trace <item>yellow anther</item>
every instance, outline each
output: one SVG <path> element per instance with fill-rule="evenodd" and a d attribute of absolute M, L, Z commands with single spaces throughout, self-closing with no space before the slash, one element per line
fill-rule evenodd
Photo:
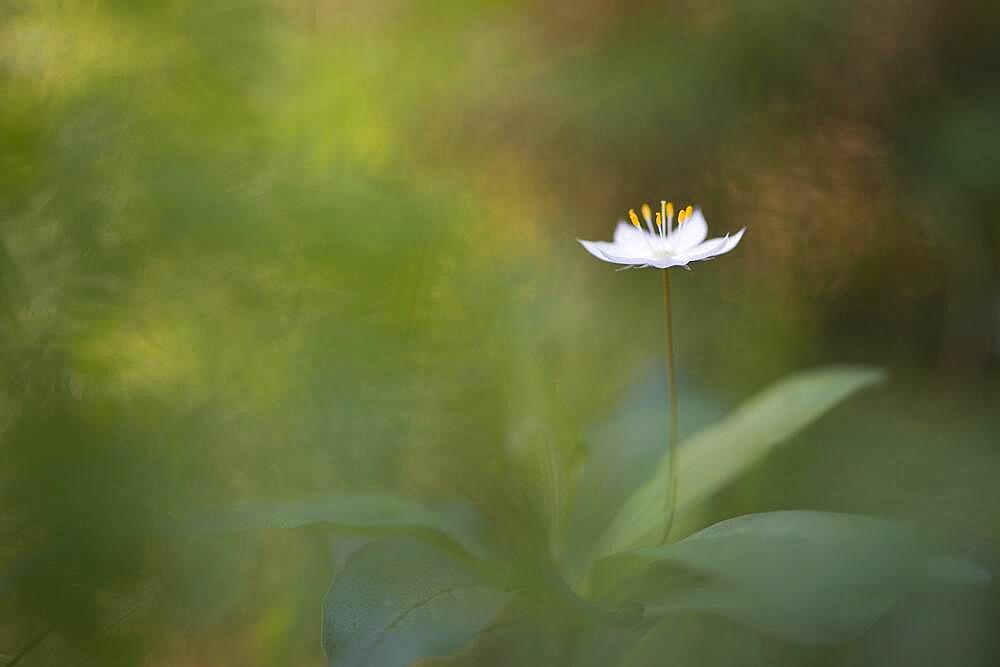
<path fill-rule="evenodd" d="M 641 207 L 642 216 L 645 221 L 650 222 L 652 221 L 651 214 L 651 208 L 648 203 L 644 203 Z"/>
<path fill-rule="evenodd" d="M 687 216 L 687 209 L 681 209 L 678 213 L 677 218 L 678 226 L 680 226 L 685 220 Z"/>
<path fill-rule="evenodd" d="M 685 219 L 686 219 L 690 218 L 693 213 L 693 206 L 690 205 L 689 204 L 685 210 Z"/>
<path fill-rule="evenodd" d="M 629 217 L 631 222 L 636 228 L 640 228 L 640 222 L 638 217 L 633 209 L 629 209 Z"/>
<path fill-rule="evenodd" d="M 666 202 L 665 207 L 666 217 L 672 221 L 674 214 L 674 206 L 672 202 Z"/>
<path fill-rule="evenodd" d="M 663 224 L 663 222 L 662 217 L 660 212 L 656 212 L 656 216 L 655 219 L 657 227 L 658 227 L 662 228 Z"/>

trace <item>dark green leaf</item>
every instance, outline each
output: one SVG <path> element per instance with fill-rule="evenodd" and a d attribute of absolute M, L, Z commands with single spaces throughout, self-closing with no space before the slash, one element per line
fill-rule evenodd
<path fill-rule="evenodd" d="M 324 601 L 323 620 L 323 645 L 329 665 L 346 666 L 404 667 L 421 658 L 451 654 L 473 641 L 482 629 L 491 624 L 508 599 L 508 595 L 487 585 L 479 572 L 469 563 L 419 540 L 397 537 L 372 543 L 356 551 L 334 581 Z"/>
<path fill-rule="evenodd" d="M 711 667 L 774 667 L 778 665 L 816 665 L 815 649 L 794 645 L 766 635 L 717 615 L 694 611 L 682 611 L 668 614 L 657 621 L 618 661 L 611 663 L 617 667 L 647 667 L 682 666 Z"/>
<path fill-rule="evenodd" d="M 480 633 L 476 640 L 461 651 L 450 656 L 423 660 L 418 663 L 419 667 L 506 667 L 510 665 L 547 665 L 560 664 L 567 649 L 567 638 L 568 632 L 564 618 L 547 610 L 544 601 L 537 595 L 521 593 L 513 595 L 509 603 L 492 624 Z"/>
<path fill-rule="evenodd" d="M 619 597 L 644 603 L 648 614 L 654 616 L 674 610 L 702 610 L 722 615 L 783 639 L 808 645 L 838 643 L 860 634 L 886 612 L 911 579 L 913 558 L 906 531 L 889 522 L 865 516 L 808 511 L 786 511 L 743 516 L 723 521 L 674 544 L 631 552 L 600 561 L 595 571 L 595 587 Z M 683 580 L 685 585 L 678 585 L 677 568 L 698 576 Z"/>
<path fill-rule="evenodd" d="M 935 556 L 927 559 L 926 563 L 927 573 L 930 579 L 949 584 L 969 586 L 981 586 L 988 585 L 992 580 L 991 575 L 974 561 L 963 558 L 948 556 Z"/>
<path fill-rule="evenodd" d="M 732 481 L 784 442 L 853 393 L 885 379 L 883 371 L 865 367 L 829 367 L 798 373 L 773 385 L 742 405 L 727 418 L 686 440 L 678 450 L 678 472 L 677 513 L 683 513 Z M 652 546 L 662 541 L 670 500 L 670 474 L 665 457 L 656 474 L 630 496 L 591 550 L 593 560 L 629 549 Z"/>
<path fill-rule="evenodd" d="M 655 366 L 643 381 L 637 383 L 621 397 L 620 406 L 585 433 L 587 455 L 583 472 L 570 514 L 569 543 L 563 561 L 571 581 L 578 581 L 586 575 L 591 563 L 588 558 L 590 548 L 613 519 L 622 505 L 634 491 L 653 477 L 667 447 L 668 427 L 665 409 L 667 392 L 665 375 L 661 366 Z M 683 440 L 723 418 L 733 408 L 701 384 L 699 379 L 679 369 L 677 379 L 679 388 L 680 434 Z"/>

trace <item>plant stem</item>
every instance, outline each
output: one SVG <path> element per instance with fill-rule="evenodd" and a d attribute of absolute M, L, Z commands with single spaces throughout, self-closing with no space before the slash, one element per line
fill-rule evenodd
<path fill-rule="evenodd" d="M 674 361 L 669 269 L 663 269 L 664 305 L 664 334 L 669 416 L 668 447 L 667 455 L 669 494 L 665 527 L 663 535 L 663 542 L 667 541 L 672 527 L 675 513 L 677 496 L 677 476 L 678 420 L 677 397 Z"/>

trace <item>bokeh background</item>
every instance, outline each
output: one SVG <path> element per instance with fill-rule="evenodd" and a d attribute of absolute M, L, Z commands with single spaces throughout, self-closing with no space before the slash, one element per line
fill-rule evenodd
<path fill-rule="evenodd" d="M 469 502 L 487 517 L 498 542 L 516 547 L 545 540 L 542 513 L 524 492 L 526 450 L 539 438 L 558 438 L 577 457 L 591 434 L 637 396 L 663 396 L 660 281 L 653 271 L 616 272 L 585 254 L 575 238 L 605 238 L 628 207 L 665 198 L 701 205 L 714 233 L 749 228 L 737 251 L 673 276 L 683 432 L 690 433 L 789 371 L 830 363 L 862 363 L 887 368 L 891 380 L 842 406 L 704 508 L 705 520 L 770 509 L 803 508 L 863 512 L 913 522 L 932 544 L 1000 573 L 1000 225 L 1000 7 L 978 0 L 805 1 L 363 0 L 7 0 L 0 9 L 0 659 L 23 665 L 320 665 L 319 609 L 334 568 L 328 535 L 321 527 L 222 536 L 156 537 L 158 524 L 199 508 L 380 489 L 442 504 Z M 974 594 L 912 596 L 860 640 L 833 650 L 788 649 L 725 622 L 693 617 L 675 645 L 656 649 L 684 664 L 991 665 L 1000 659 L 998 598 L 991 589 Z"/>

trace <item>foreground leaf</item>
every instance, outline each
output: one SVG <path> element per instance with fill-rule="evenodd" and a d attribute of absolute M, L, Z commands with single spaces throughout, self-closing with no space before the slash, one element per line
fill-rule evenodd
<path fill-rule="evenodd" d="M 853 393 L 885 379 L 883 371 L 865 367 L 829 367 L 796 374 L 771 386 L 739 407 L 727 418 L 687 439 L 678 450 L 677 513 L 684 513 L 732 481 L 783 443 Z M 630 549 L 656 545 L 662 541 L 670 500 L 670 478 L 667 460 L 665 456 L 655 475 L 629 497 L 591 550 L 592 560 Z"/>
<path fill-rule="evenodd" d="M 546 665 L 559 664 L 561 657 L 565 652 L 566 632 L 564 618 L 553 614 L 544 607 L 544 602 L 531 593 L 512 594 L 509 603 L 490 626 L 483 630 L 474 641 L 462 650 L 450 656 L 419 661 L 414 667 L 506 667 L 512 665 Z"/>
<path fill-rule="evenodd" d="M 447 658 L 420 661 L 413 667 L 491 667 L 569 665 L 576 667 L 603 667 L 615 664 L 643 634 L 645 626 L 636 625 L 627 627 L 590 616 L 582 617 L 558 606 L 553 606 L 544 597 L 528 593 L 513 596 L 511 602 L 494 623 L 480 634 L 476 641 L 462 651 Z"/>
<path fill-rule="evenodd" d="M 494 620 L 508 599 L 508 595 L 485 584 L 482 577 L 471 564 L 421 541 L 408 538 L 390 538 L 366 545 L 353 554 L 334 581 L 324 600 L 323 621 L 323 646 L 330 666 L 351 666 L 404 667 L 423 657 L 449 655 L 467 645 Z"/>
<path fill-rule="evenodd" d="M 669 430 L 665 411 L 666 381 L 662 368 L 656 367 L 622 396 L 619 405 L 609 414 L 597 420 L 585 433 L 586 459 L 571 509 L 567 548 L 561 561 L 571 581 L 578 582 L 584 578 L 591 564 L 589 557 L 591 548 L 613 519 L 627 498 L 654 475 L 664 453 Z M 679 409 L 682 416 L 680 431 L 682 440 L 725 417 L 733 408 L 682 369 L 678 369 Z"/>
<path fill-rule="evenodd" d="M 615 663 L 614 667 L 653 667 L 678 666 L 707 667 L 764 667 L 817 665 L 815 649 L 792 644 L 753 630 L 744 625 L 714 614 L 695 611 L 669 613 L 660 619 Z"/>
<path fill-rule="evenodd" d="M 788 511 L 749 515 L 723 521 L 674 544 L 622 554 L 602 560 L 595 569 L 595 588 L 605 592 L 614 590 L 614 596 L 643 603 L 650 617 L 676 610 L 696 610 L 712 612 L 789 641 L 809 645 L 841 643 L 860 634 L 885 613 L 912 579 L 914 561 L 906 531 L 892 523 L 866 516 L 809 511 Z M 683 586 L 677 586 L 677 569 L 696 575 Z"/>
<path fill-rule="evenodd" d="M 477 555 L 484 551 L 478 517 L 470 514 L 445 513 L 411 500 L 395 496 L 372 494 L 346 494 L 341 495 L 272 503 L 256 503 L 200 513 L 173 524 L 171 530 L 177 532 L 232 532 L 266 529 L 287 529 L 322 523 L 345 529 L 382 532 L 387 531 L 422 532 L 456 542 L 469 552 Z"/>

